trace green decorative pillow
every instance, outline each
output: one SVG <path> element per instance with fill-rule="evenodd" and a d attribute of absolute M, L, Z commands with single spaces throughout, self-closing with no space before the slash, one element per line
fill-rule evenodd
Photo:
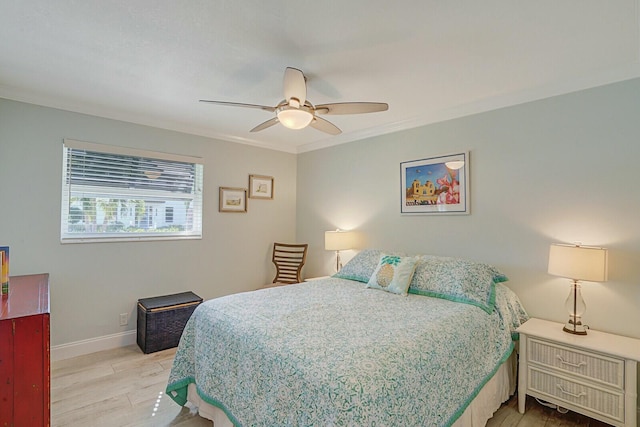
<path fill-rule="evenodd" d="M 371 276 L 378 265 L 378 262 L 383 251 L 379 249 L 366 249 L 359 252 L 335 274 L 332 276 L 341 279 L 353 280 L 364 283 L 368 283 Z M 405 256 L 405 254 L 398 252 L 386 252 L 391 255 Z"/>
<path fill-rule="evenodd" d="M 367 284 L 368 288 L 380 289 L 389 292 L 402 295 L 407 295 L 407 291 L 411 282 L 416 266 L 417 260 L 413 257 L 404 257 L 382 254 L 376 267 Z"/>
<path fill-rule="evenodd" d="M 356 254 L 340 271 L 333 275 L 333 277 L 357 281 L 367 283 L 378 264 L 382 251 L 378 249 L 365 249 Z"/>
<path fill-rule="evenodd" d="M 462 259 L 443 257 L 420 257 L 416 271 L 410 284 L 409 293 L 434 297 L 465 303 L 477 306 L 489 314 L 494 310 L 495 302 L 495 284 L 507 281 L 507 277 L 491 265 Z"/>

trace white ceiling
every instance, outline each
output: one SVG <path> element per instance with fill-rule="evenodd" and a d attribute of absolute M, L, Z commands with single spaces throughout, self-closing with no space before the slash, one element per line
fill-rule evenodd
<path fill-rule="evenodd" d="M 400 1 L 356 0 L 329 1 L 201 0 L 0 0 L 0 97 L 291 152 L 301 152 L 640 76 L 640 24 L 639 0 L 463 0 L 453 1 L 431 0 Z M 199 98 L 275 106 L 282 98 L 282 78 L 286 66 L 302 69 L 308 78 L 308 99 L 314 104 L 355 101 L 388 102 L 389 111 L 363 115 L 325 116 L 344 131 L 340 136 L 330 136 L 311 128 L 295 131 L 278 125 L 255 134 L 248 131 L 273 115 L 266 111 L 201 104 Z"/>

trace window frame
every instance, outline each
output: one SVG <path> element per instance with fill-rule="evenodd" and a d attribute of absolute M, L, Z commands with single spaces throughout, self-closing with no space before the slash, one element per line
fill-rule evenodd
<path fill-rule="evenodd" d="M 64 138 L 63 145 L 60 233 L 60 240 L 62 244 L 108 242 L 153 241 L 164 240 L 202 239 L 204 162 L 202 158 L 198 157 L 124 147 L 80 141 Z M 165 203 L 169 201 L 191 201 L 193 229 L 180 231 L 152 231 L 148 230 L 143 232 L 89 232 L 75 233 L 69 232 L 70 219 L 73 200 L 73 185 L 76 189 L 80 188 L 88 194 L 99 194 L 105 198 L 117 200 L 127 200 L 130 204 L 135 198 L 144 200 L 145 211 L 151 208 L 158 214 L 158 207 L 149 206 L 148 203 Z M 183 192 L 173 192 L 154 189 L 151 180 L 147 189 L 110 186 L 91 185 L 72 183 L 71 170 L 69 163 L 72 154 L 68 150 L 82 150 L 112 156 L 116 156 L 161 162 L 174 162 L 194 164 L 193 189 L 191 193 Z M 123 212 L 122 205 L 116 208 L 117 213 Z M 133 209 L 130 205 L 124 209 Z M 175 212 L 174 221 L 171 225 L 175 224 Z M 132 166 L 132 172 L 136 169 Z"/>

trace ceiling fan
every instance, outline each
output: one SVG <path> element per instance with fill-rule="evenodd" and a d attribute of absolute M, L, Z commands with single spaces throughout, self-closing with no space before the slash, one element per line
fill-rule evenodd
<path fill-rule="evenodd" d="M 287 67 L 284 74 L 283 84 L 284 88 L 284 99 L 275 107 L 251 104 L 208 100 L 200 100 L 200 102 L 229 106 L 242 107 L 260 109 L 270 112 L 275 112 L 276 116 L 254 127 L 250 132 L 258 132 L 279 123 L 290 129 L 301 129 L 309 126 L 326 133 L 333 135 L 341 134 L 341 130 L 337 126 L 317 115 L 337 115 L 371 113 L 388 110 L 388 103 L 360 102 L 330 103 L 315 106 L 306 99 L 306 78 L 301 70 Z"/>

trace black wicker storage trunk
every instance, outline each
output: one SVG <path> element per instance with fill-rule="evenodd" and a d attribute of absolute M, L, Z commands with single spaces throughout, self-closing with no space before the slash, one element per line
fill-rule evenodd
<path fill-rule="evenodd" d="M 192 292 L 184 292 L 176 294 L 149 298 L 139 299 L 137 311 L 137 344 L 145 354 L 154 352 L 178 346 L 178 344 L 183 330 L 189 318 L 198 305 L 202 302 L 202 298 Z"/>

